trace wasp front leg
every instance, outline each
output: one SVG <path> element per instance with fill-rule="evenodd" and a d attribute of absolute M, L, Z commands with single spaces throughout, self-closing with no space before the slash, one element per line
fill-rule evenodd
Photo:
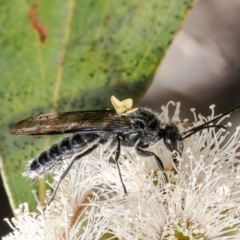
<path fill-rule="evenodd" d="M 164 130 L 164 134 L 163 139 L 164 143 L 167 148 L 172 154 L 172 161 L 175 167 L 177 168 L 178 166 L 178 155 L 181 156 L 183 151 L 184 146 L 181 133 L 176 125 L 172 123 L 169 123 Z"/>
<path fill-rule="evenodd" d="M 164 171 L 164 166 L 162 160 L 154 153 L 150 151 L 144 150 L 137 145 L 136 148 L 137 153 L 141 156 L 144 157 L 149 157 L 153 156 L 157 164 L 159 169 L 162 171 L 165 178 L 166 183 L 168 183 L 168 179 L 166 173 Z"/>

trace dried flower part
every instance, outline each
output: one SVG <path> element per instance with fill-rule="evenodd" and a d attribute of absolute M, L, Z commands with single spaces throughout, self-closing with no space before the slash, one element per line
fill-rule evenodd
<path fill-rule="evenodd" d="M 174 167 L 171 158 L 172 154 L 168 151 L 161 141 L 150 148 L 162 159 L 170 183 L 165 183 L 163 174 L 158 169 L 154 159 L 139 157 L 132 148 L 122 148 L 122 154 L 120 160 L 120 166 L 123 180 L 128 192 L 125 197 L 116 165 L 111 159 L 115 150 L 107 146 L 102 146 L 95 152 L 75 164 L 60 186 L 55 199 L 49 207 L 37 217 L 30 214 L 25 204 L 21 206 L 16 218 L 12 220 L 14 232 L 3 239 L 113 239 L 184 239 L 211 240 L 240 239 L 240 171 L 239 158 L 240 136 L 238 127 L 229 139 L 227 139 L 228 133 L 222 129 L 210 128 L 197 133 L 184 141 L 185 145 L 183 155 L 177 159 L 179 164 Z M 179 129 L 185 128 L 179 120 L 180 104 L 175 104 L 176 110 L 171 120 L 167 112 L 172 102 L 162 108 L 163 112 L 159 116 L 161 122 L 166 123 L 170 121 L 179 123 Z M 59 177 L 69 162 L 65 161 L 60 169 L 56 169 L 53 186 L 57 183 Z M 195 120 L 194 125 L 200 124 L 207 119 L 202 116 L 197 117 L 194 112 Z M 213 108 L 213 112 L 211 118 L 215 117 Z"/>

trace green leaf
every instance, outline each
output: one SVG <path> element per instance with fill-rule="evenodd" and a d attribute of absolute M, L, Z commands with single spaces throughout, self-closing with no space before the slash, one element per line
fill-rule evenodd
<path fill-rule="evenodd" d="M 68 111 L 88 109 L 101 109 L 111 107 L 110 96 L 114 95 L 121 100 L 130 97 L 137 103 L 148 87 L 158 66 L 174 36 L 179 29 L 188 11 L 193 4 L 193 0 L 87 0 L 68 0 L 6 1 L 0 0 L 0 45 L 1 49 L 0 66 L 1 77 L 0 86 L 0 94 L 1 106 L 0 110 L 1 138 L 0 150 L 3 160 L 1 166 L 3 178 L 14 209 L 21 202 L 29 201 L 31 206 L 36 206 L 30 189 L 37 188 L 21 175 L 25 168 L 27 160 L 31 159 L 46 148 L 50 142 L 41 139 L 36 140 L 26 137 L 12 136 L 8 133 L 16 122 L 31 115 L 56 111 Z"/>

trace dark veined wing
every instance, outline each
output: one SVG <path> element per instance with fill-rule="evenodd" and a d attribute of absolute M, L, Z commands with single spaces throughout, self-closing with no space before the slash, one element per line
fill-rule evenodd
<path fill-rule="evenodd" d="M 17 123 L 11 134 L 16 135 L 39 135 L 37 136 L 46 135 L 55 135 L 68 133 L 79 132 L 89 132 L 96 131 L 100 132 L 113 131 L 119 127 L 124 128 L 130 128 L 130 119 L 124 116 L 120 116 L 113 110 L 95 110 L 93 111 L 82 111 L 68 112 L 56 113 L 44 114 L 36 116 L 31 117 L 23 120 Z"/>

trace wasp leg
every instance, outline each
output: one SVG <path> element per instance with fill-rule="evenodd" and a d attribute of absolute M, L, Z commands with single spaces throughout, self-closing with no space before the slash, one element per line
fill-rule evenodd
<path fill-rule="evenodd" d="M 105 139 L 100 139 L 98 142 L 84 152 L 74 157 L 70 164 L 68 166 L 65 170 L 60 177 L 60 178 L 55 188 L 51 198 L 47 204 L 47 205 L 51 205 L 50 204 L 54 199 L 57 191 L 59 187 L 61 182 L 65 177 L 68 173 L 73 165 L 76 161 L 81 159 L 83 157 L 89 154 L 95 150 L 100 144 L 103 144 L 107 142 L 109 140 Z"/>
<path fill-rule="evenodd" d="M 141 156 L 146 157 L 152 156 L 154 157 L 159 169 L 162 171 L 166 181 L 166 183 L 168 183 L 168 179 L 166 173 L 164 171 L 164 166 L 160 158 L 154 153 L 153 152 L 144 150 L 137 146 L 136 149 L 137 153 Z"/>
<path fill-rule="evenodd" d="M 118 137 L 117 140 L 117 147 L 115 156 L 115 160 L 117 167 L 121 183 L 123 187 L 124 191 L 124 192 L 127 196 L 127 191 L 124 183 L 122 179 L 122 175 L 120 170 L 119 161 L 118 161 L 120 156 L 121 148 L 121 142 L 122 138 L 120 137 Z"/>
<path fill-rule="evenodd" d="M 179 162 L 178 157 L 182 155 L 177 151 L 173 152 L 172 151 L 171 157 L 172 163 L 175 171 L 177 174 L 178 170 Z"/>

